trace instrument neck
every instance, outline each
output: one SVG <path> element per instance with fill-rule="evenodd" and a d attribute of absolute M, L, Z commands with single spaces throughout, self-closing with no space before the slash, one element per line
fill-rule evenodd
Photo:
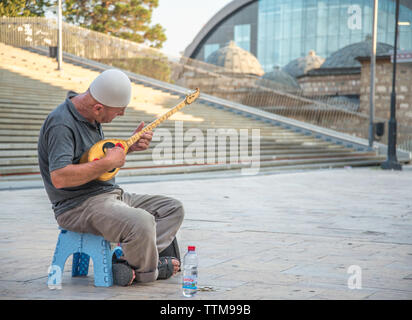
<path fill-rule="evenodd" d="M 151 131 L 164 121 L 184 107 L 186 105 L 186 101 L 183 101 L 169 111 L 161 116 L 161 117 L 157 119 L 145 127 L 140 131 L 135 134 L 126 141 L 128 147 L 129 147 L 138 141 L 145 132 Z"/>

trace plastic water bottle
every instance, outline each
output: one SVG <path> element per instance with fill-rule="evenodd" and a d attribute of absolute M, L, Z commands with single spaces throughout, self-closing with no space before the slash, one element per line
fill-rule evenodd
<path fill-rule="evenodd" d="M 197 291 L 198 273 L 197 266 L 198 268 L 198 258 L 195 250 L 195 246 L 188 246 L 188 251 L 185 255 L 183 261 L 183 281 L 182 285 L 183 289 L 183 295 L 186 297 L 191 297 L 195 295 Z"/>

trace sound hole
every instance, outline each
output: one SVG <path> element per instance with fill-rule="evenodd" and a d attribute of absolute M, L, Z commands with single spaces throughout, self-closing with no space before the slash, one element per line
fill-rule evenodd
<path fill-rule="evenodd" d="M 105 153 L 106 151 L 106 149 L 113 148 L 115 147 L 115 144 L 111 142 L 106 142 L 102 147 L 103 152 Z M 117 169 L 115 168 L 114 168 L 111 170 L 107 172 L 111 173 L 113 172 Z"/>
<path fill-rule="evenodd" d="M 111 142 L 107 142 L 102 146 L 102 150 L 105 154 L 106 150 L 107 149 L 116 147 L 115 146 L 115 144 Z"/>

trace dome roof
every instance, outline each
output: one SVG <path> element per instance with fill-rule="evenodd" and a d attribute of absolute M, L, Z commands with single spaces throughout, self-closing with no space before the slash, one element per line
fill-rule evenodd
<path fill-rule="evenodd" d="M 261 66 L 256 57 L 252 54 L 236 45 L 232 40 L 228 45 L 217 50 L 213 52 L 207 57 L 206 62 L 212 64 L 225 68 L 227 72 L 242 74 L 249 74 L 261 76 L 264 72 Z"/>
<path fill-rule="evenodd" d="M 322 69 L 327 68 L 346 68 L 361 67 L 361 63 L 354 58 L 361 56 L 364 57 L 370 56 L 371 52 L 371 40 L 367 38 L 367 40 L 349 45 L 342 48 L 336 51 L 329 56 L 325 61 L 321 67 Z M 376 48 L 376 55 L 382 55 L 389 54 L 390 50 L 392 50 L 394 46 L 384 43 L 378 42 Z"/>
<path fill-rule="evenodd" d="M 296 78 L 305 74 L 310 70 L 319 68 L 324 63 L 325 59 L 321 57 L 316 55 L 315 51 L 311 50 L 309 52 L 307 56 L 298 58 L 291 61 L 283 68 L 283 71 L 287 72 L 287 73 Z"/>
<path fill-rule="evenodd" d="M 261 84 L 264 85 L 270 85 L 270 82 L 272 82 L 283 85 L 284 86 L 296 88 L 300 88 L 299 83 L 296 81 L 297 80 L 287 73 L 283 71 L 277 66 L 275 66 L 273 70 L 263 75 Z M 269 80 L 270 81 L 265 81 L 265 80 Z"/>

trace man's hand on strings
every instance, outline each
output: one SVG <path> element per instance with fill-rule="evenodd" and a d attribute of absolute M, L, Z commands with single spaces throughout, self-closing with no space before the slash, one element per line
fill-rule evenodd
<path fill-rule="evenodd" d="M 130 147 L 128 152 L 141 151 L 146 150 L 149 146 L 153 136 L 153 132 L 152 131 L 148 131 L 144 133 L 138 141 L 131 146 Z M 138 127 L 133 133 L 133 136 L 144 128 L 144 122 L 142 121 Z"/>

